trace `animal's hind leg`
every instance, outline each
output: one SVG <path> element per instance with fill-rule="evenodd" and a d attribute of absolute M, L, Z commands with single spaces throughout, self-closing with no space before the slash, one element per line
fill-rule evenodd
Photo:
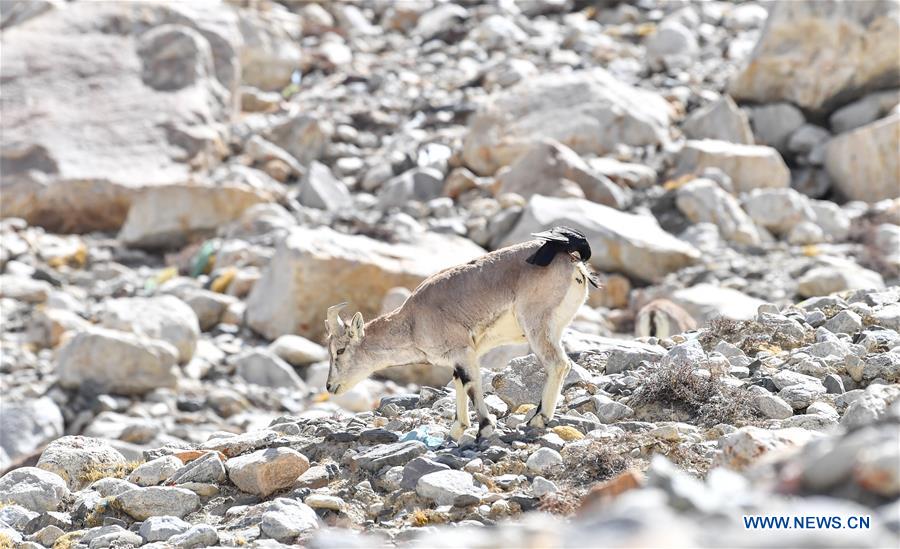
<path fill-rule="evenodd" d="M 535 427 L 543 427 L 553 418 L 562 385 L 571 368 L 571 364 L 563 349 L 558 337 L 553 334 L 549 326 L 538 324 L 526 329 L 526 335 L 533 351 L 542 364 L 547 374 L 547 378 L 543 388 L 541 400 L 528 419 L 528 425 Z"/>
<path fill-rule="evenodd" d="M 476 354 L 472 351 L 468 351 L 460 359 L 454 369 L 454 379 L 460 379 L 465 389 L 466 394 L 472 399 L 479 422 L 478 437 L 486 437 L 493 433 L 496 423 L 496 417 L 490 413 L 484 401 L 480 369 Z"/>
<path fill-rule="evenodd" d="M 456 394 L 456 418 L 450 430 L 450 435 L 454 440 L 459 441 L 463 435 L 466 428 L 470 427 L 470 422 L 468 412 L 468 402 L 467 389 L 462 379 L 457 374 L 459 373 L 454 368 L 453 377 Z"/>

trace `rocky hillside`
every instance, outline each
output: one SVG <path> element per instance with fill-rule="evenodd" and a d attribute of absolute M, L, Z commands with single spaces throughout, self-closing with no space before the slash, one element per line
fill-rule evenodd
<path fill-rule="evenodd" d="M 0 132 L 0 548 L 278 546 L 298 543 L 310 547 L 897 546 L 900 530 L 900 6 L 893 0 L 776 0 L 771 2 L 564 0 L 431 0 L 118 2 L 3 0 L 0 4 Z M 387 370 L 337 398 L 323 390 L 329 367 L 323 332 L 326 307 L 345 300 L 368 319 L 396 308 L 425 277 L 555 225 L 577 227 L 590 239 L 602 288 L 593 292 L 562 340 L 573 363 L 552 424 L 540 431 L 523 425 L 546 376 L 527 346 L 491 352 L 482 363 L 487 405 L 501 419 L 491 438 L 449 440 L 455 400 L 448 372 L 422 365 Z M 775 530 L 747 527 L 749 516 L 839 517 L 843 527 Z M 857 517 L 870 517 L 866 528 L 848 527 Z"/>

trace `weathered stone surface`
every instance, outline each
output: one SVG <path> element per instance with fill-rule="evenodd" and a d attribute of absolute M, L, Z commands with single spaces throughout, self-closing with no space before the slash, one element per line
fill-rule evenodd
<path fill-rule="evenodd" d="M 268 537 L 279 541 L 288 541 L 307 531 L 318 528 L 319 524 L 318 518 L 314 510 L 307 505 L 296 500 L 285 498 L 278 498 L 273 501 L 263 515 L 260 524 L 260 531 Z"/>
<path fill-rule="evenodd" d="M 350 206 L 352 201 L 345 184 L 334 176 L 328 166 L 313 160 L 300 184 L 298 200 L 301 204 L 311 207 L 331 211 L 340 211 Z"/>
<path fill-rule="evenodd" d="M 187 363 L 193 355 L 200 333 L 199 322 L 195 313 L 186 303 L 173 296 L 165 295 L 151 298 L 124 298 L 106 301 L 101 317 L 101 324 L 106 328 L 133 333 L 137 335 L 168 342 L 178 350 L 180 363 Z"/>
<path fill-rule="evenodd" d="M 162 516 L 174 516 L 178 518 L 182 518 L 200 507 L 200 498 L 193 492 L 183 488 L 164 486 L 153 486 L 127 491 L 117 496 L 114 501 L 116 506 L 136 520 L 145 520 L 151 517 Z"/>
<path fill-rule="evenodd" d="M 0 399 L 0 470 L 4 470 L 12 463 L 32 453 L 43 445 L 63 434 L 64 422 L 62 411 L 50 397 L 42 397 L 37 399 L 16 401 L 6 398 Z"/>
<path fill-rule="evenodd" d="M 457 498 L 468 496 L 480 499 L 483 491 L 474 485 L 472 475 L 466 471 L 444 470 L 428 473 L 418 479 L 416 486 L 416 493 L 420 496 L 431 500 L 440 505 L 452 505 Z"/>
<path fill-rule="evenodd" d="M 798 280 L 798 292 L 801 296 L 808 297 L 826 295 L 848 289 L 879 289 L 884 287 L 884 280 L 878 273 L 862 267 L 851 261 L 835 258 L 822 259 L 822 263 L 805 272 Z"/>
<path fill-rule="evenodd" d="M 704 179 L 697 179 L 679 188 L 676 195 L 676 204 L 679 210 L 690 220 L 695 223 L 714 223 L 724 238 L 740 244 L 757 245 L 761 242 L 761 236 L 753 221 L 741 208 L 736 198 L 724 190 L 712 180 Z"/>
<path fill-rule="evenodd" d="M 618 209 L 622 208 L 628 203 L 625 191 L 607 178 L 592 171 L 588 164 L 569 148 L 553 140 L 544 140 L 531 145 L 520 157 L 507 168 L 502 169 L 497 175 L 498 193 L 513 192 L 528 198 L 536 194 L 547 196 L 583 198 Z"/>
<path fill-rule="evenodd" d="M 388 290 L 397 286 L 415 287 L 426 277 L 444 268 L 464 262 L 480 255 L 484 250 L 467 240 L 431 233 L 421 234 L 413 244 L 388 244 L 365 237 L 344 235 L 327 228 L 311 229 L 294 229 L 278 246 L 269 267 L 248 297 L 247 322 L 253 329 L 271 339 L 290 332 L 314 339 L 323 335 L 325 312 L 329 306 L 345 301 L 349 302 L 349 309 L 361 311 L 366 318 L 373 318 L 380 308 L 381 300 Z"/>
<path fill-rule="evenodd" d="M 24 467 L 10 471 L 0 478 L 0 501 L 9 504 L 16 504 L 35 512 L 56 511 L 62 504 L 63 500 L 69 496 L 69 490 L 65 481 L 57 474 L 35 467 Z"/>
<path fill-rule="evenodd" d="M 133 470 L 128 477 L 128 481 L 143 487 L 156 485 L 170 478 L 176 471 L 182 467 L 182 462 L 178 457 L 171 456 L 162 456 L 142 464 Z"/>
<path fill-rule="evenodd" d="M 69 9 L 55 10 L 4 32 L 4 44 L 3 191 L 2 216 L 22 216 L 31 222 L 63 230 L 117 229 L 125 219 L 134 191 L 151 185 L 183 183 L 190 179 L 193 167 L 209 166 L 218 161 L 223 140 L 210 125 L 231 119 L 231 82 L 220 82 L 217 67 L 234 63 L 233 36 L 210 30 L 198 31 L 187 25 L 196 24 L 183 17 L 178 25 L 162 25 L 147 30 L 147 23 L 154 25 L 178 19 L 178 7 L 148 5 L 141 20 L 128 4 L 96 3 Z M 108 32 L 105 26 L 108 20 L 119 20 L 119 32 Z M 199 8 L 195 13 L 201 19 L 213 13 Z"/>
<path fill-rule="evenodd" d="M 754 139 L 748 117 L 745 112 L 738 107 L 730 96 L 724 95 L 719 99 L 690 113 L 683 123 L 682 127 L 686 135 L 692 139 L 711 139 L 750 145 L 754 144 Z"/>
<path fill-rule="evenodd" d="M 754 317 L 760 305 L 764 304 L 762 300 L 748 296 L 736 290 L 703 283 L 676 291 L 670 296 L 671 300 L 683 308 L 701 324 L 717 316 L 722 316 L 736 320 L 746 320 Z"/>
<path fill-rule="evenodd" d="M 718 461 L 728 467 L 735 469 L 742 469 L 753 463 L 765 454 L 778 449 L 801 446 L 819 435 L 819 433 L 799 428 L 778 429 L 772 431 L 751 426 L 747 426 L 739 429 L 722 437 L 719 443 L 722 453 Z"/>
<path fill-rule="evenodd" d="M 104 391 L 122 394 L 141 394 L 162 387 L 175 387 L 178 381 L 177 360 L 177 349 L 164 341 L 146 338 L 119 331 L 94 328 L 78 334 L 62 347 L 59 353 L 57 369 L 60 384 L 65 387 L 75 388 L 89 382 Z"/>
<path fill-rule="evenodd" d="M 777 150 L 767 146 L 734 144 L 715 140 L 688 140 L 678 156 L 677 172 L 681 174 L 699 173 L 708 168 L 717 168 L 726 173 L 731 179 L 737 192 L 748 192 L 753 189 L 772 187 L 777 188 L 788 187 L 790 183 L 790 172 Z"/>
<path fill-rule="evenodd" d="M 535 195 L 531 199 L 519 221 L 501 245 L 508 245 L 532 239 L 530 234 L 557 225 L 566 225 L 584 232 L 592 248 L 591 263 L 599 269 L 621 271 L 645 280 L 657 280 L 669 272 L 694 262 L 700 256 L 697 250 L 662 230 L 651 217 L 635 215 L 617 211 L 602 205 L 579 199 L 552 198 Z"/>
<path fill-rule="evenodd" d="M 799 223 L 816 219 L 816 215 L 809 202 L 808 198 L 793 189 L 755 189 L 743 198 L 743 208 L 753 221 L 776 234 L 785 235 Z"/>
<path fill-rule="evenodd" d="M 900 197 L 900 181 L 897 176 L 900 171 L 900 162 L 896 153 L 900 146 L 900 114 L 896 114 L 837 136 L 827 142 L 825 154 L 825 166 L 836 188 L 849 199 L 873 202 L 884 199 Z"/>
<path fill-rule="evenodd" d="M 229 478 L 240 490 L 264 497 L 290 486 L 304 472 L 309 468 L 309 460 L 297 451 L 282 447 L 256 451 L 250 454 L 229 459 L 225 464 Z"/>
<path fill-rule="evenodd" d="M 531 143 L 542 138 L 555 139 L 580 154 L 589 152 L 599 154 L 613 150 L 617 144 L 652 145 L 667 142 L 670 106 L 659 95 L 623 84 L 601 68 L 564 74 L 547 74 L 516 85 L 498 95 L 474 117 L 464 143 L 463 158 L 470 168 L 482 175 L 492 174 L 500 167 L 510 164 Z"/>
<path fill-rule="evenodd" d="M 492 383 L 493 391 L 514 410 L 524 404 L 537 404 L 540 400 L 544 382 L 548 376 L 545 368 L 533 353 L 529 355 L 511 360 L 506 368 L 493 377 Z M 563 382 L 563 386 L 566 387 L 588 377 L 587 372 L 581 367 L 573 363 L 571 369 Z"/>
<path fill-rule="evenodd" d="M 235 362 L 237 369 L 236 373 L 249 383 L 267 387 L 277 388 L 283 387 L 302 392 L 306 392 L 306 384 L 293 369 L 289 364 L 270 351 L 263 349 L 255 349 L 239 357 Z"/>
<path fill-rule="evenodd" d="M 271 193 L 238 183 L 225 184 L 179 184 L 149 187 L 134 194 L 123 225 L 118 236 L 119 240 L 132 247 L 157 248 L 171 248 L 183 245 L 187 242 L 214 233 L 217 227 L 239 218 L 244 211 L 256 204 L 273 200 Z"/>
<path fill-rule="evenodd" d="M 869 90 L 900 84 L 900 51 L 894 45 L 898 31 L 897 4 L 889 0 L 879 0 L 868 2 L 830 2 L 824 5 L 816 0 L 792 0 L 773 3 L 764 31 L 747 65 L 729 85 L 730 94 L 738 100 L 764 103 L 784 100 L 811 111 L 821 111 Z"/>
<path fill-rule="evenodd" d="M 414 458 L 426 452 L 427 448 L 424 443 L 417 440 L 411 440 L 409 441 L 378 445 L 367 451 L 358 455 L 353 458 L 355 464 L 364 469 L 371 471 L 377 471 L 386 466 L 393 466 L 404 465 Z"/>
<path fill-rule="evenodd" d="M 141 537 L 145 543 L 150 543 L 160 541 L 166 541 L 173 536 L 185 532 L 190 528 L 190 524 L 174 516 L 154 516 L 147 519 L 142 523 L 139 532 Z"/>
<path fill-rule="evenodd" d="M 286 334 L 277 338 L 269 347 L 272 352 L 283 360 L 294 366 L 303 366 L 328 359 L 328 351 L 322 346 L 303 337 L 291 334 Z"/>
<path fill-rule="evenodd" d="M 117 468 L 126 465 L 126 460 L 122 454 L 102 440 L 79 436 L 66 436 L 52 441 L 42 453 L 36 467 L 55 473 L 64 479 L 71 490 L 80 490 L 91 482 L 90 475 L 108 471 L 111 475 Z"/>

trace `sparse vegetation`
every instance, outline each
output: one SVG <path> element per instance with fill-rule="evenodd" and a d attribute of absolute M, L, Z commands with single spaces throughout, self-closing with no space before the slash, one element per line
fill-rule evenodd
<path fill-rule="evenodd" d="M 92 467 L 81 474 L 80 479 L 82 482 L 91 483 L 101 479 L 110 477 L 117 478 L 124 478 L 145 461 L 139 461 L 126 462 L 125 464 L 99 465 Z"/>
<path fill-rule="evenodd" d="M 12 539 L 7 535 L 3 533 L 0 533 L 0 549 L 12 549 L 14 546 Z"/>
<path fill-rule="evenodd" d="M 747 423 L 753 416 L 750 415 L 753 408 L 746 391 L 733 388 L 720 382 L 718 375 L 714 373 L 708 376 L 697 375 L 691 364 L 680 364 L 672 367 L 657 367 L 635 393 L 629 405 L 635 408 L 646 405 L 661 405 L 674 408 L 678 411 L 687 413 L 694 424 L 705 427 L 711 427 L 720 423 L 739 425 Z"/>
<path fill-rule="evenodd" d="M 566 465 L 567 475 L 566 480 L 574 485 L 587 486 L 595 482 L 611 478 L 628 468 L 632 464 L 627 452 L 621 445 L 613 446 L 608 443 L 599 441 L 593 441 L 589 444 L 583 445 L 581 444 L 565 448 L 562 453 L 563 458 Z"/>

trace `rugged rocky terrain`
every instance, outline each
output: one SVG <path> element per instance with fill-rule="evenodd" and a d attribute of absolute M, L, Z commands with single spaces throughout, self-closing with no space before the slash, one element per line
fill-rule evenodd
<path fill-rule="evenodd" d="M 890 0 L 733 2 L 569 0 L 281 2 L 257 1 L 169 3 L 3 0 L 0 186 L 0 547 L 181 547 L 300 544 L 312 547 L 897 546 L 900 529 L 900 54 L 897 3 Z M 589 237 L 602 288 L 593 292 L 562 341 L 573 363 L 553 423 L 543 430 L 525 428 L 524 416 L 538 400 L 544 373 L 527 347 L 492 352 L 483 363 L 488 407 L 501 419 L 492 438 L 449 440 L 455 400 L 448 372 L 420 365 L 390 370 L 337 398 L 323 391 L 329 363 L 323 339 L 325 308 L 345 300 L 368 319 L 397 307 L 424 277 L 557 224 L 578 227 Z M 869 528 L 746 529 L 748 515 L 870 517 Z M 663 332 L 640 311 L 663 298 L 692 321 Z"/>

